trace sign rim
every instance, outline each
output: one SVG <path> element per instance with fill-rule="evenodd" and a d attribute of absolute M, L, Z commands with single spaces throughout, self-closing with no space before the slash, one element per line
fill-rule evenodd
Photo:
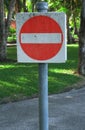
<path fill-rule="evenodd" d="M 17 33 L 17 40 L 18 38 L 17 43 L 17 50 L 18 62 L 23 62 L 28 63 L 26 62 L 31 63 L 60 63 L 65 62 L 67 58 L 67 56 L 66 52 L 67 54 L 66 45 L 67 40 L 65 39 L 67 39 L 66 34 L 67 30 L 66 29 L 66 15 L 63 13 L 55 13 L 57 12 L 53 13 L 55 12 L 48 13 L 50 12 L 45 13 L 41 13 L 40 12 L 36 13 L 27 13 L 23 14 L 24 15 L 26 15 L 30 14 L 28 15 L 30 16 L 26 18 L 23 19 L 31 19 L 29 17 L 30 17 L 41 15 L 49 16 L 50 17 L 54 19 L 55 20 L 54 16 L 63 17 L 64 19 L 64 23 L 63 21 L 64 25 L 64 29 L 61 31 L 64 32 L 64 38 L 62 50 L 60 50 L 59 54 L 60 52 L 60 54 L 57 55 L 57 59 L 56 56 L 50 59 L 41 61 L 42 60 L 36 60 L 32 59 L 29 57 L 28 57 L 24 54 L 24 59 L 22 59 L 23 56 L 21 55 L 20 57 L 20 49 L 22 52 L 22 50 L 19 44 L 20 44 L 19 41 L 18 37 L 19 35 L 19 30 Z M 21 21 L 19 20 L 23 18 L 23 17 L 22 14 L 20 14 L 19 12 L 17 15 L 18 18 L 20 17 L 18 16 L 22 17 L 20 19 L 16 20 L 18 21 L 16 22 Z M 21 25 L 22 26 L 24 22 L 22 22 Z M 64 51 L 63 54 L 61 51 Z M 64 57 L 61 56 L 62 54 L 63 56 Z M 20 31 L 20 28 L 19 29 Z M 60 57 L 62 58 L 59 58 Z"/>

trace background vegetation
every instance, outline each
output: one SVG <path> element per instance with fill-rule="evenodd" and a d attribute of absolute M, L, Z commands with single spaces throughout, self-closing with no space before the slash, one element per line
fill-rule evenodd
<path fill-rule="evenodd" d="M 1 0 L 0 3 L 0 33 L 1 31 L 0 38 L 0 88 L 0 103 L 11 102 L 9 101 L 14 101 L 31 97 L 33 97 L 37 96 L 39 92 L 38 83 L 38 64 L 21 64 L 17 63 L 17 60 L 16 45 L 13 46 L 13 43 L 17 44 L 16 43 L 16 13 L 21 12 L 32 12 L 36 11 L 36 2 L 38 2 L 41 0 Z M 81 33 L 84 28 L 84 24 L 79 24 L 81 23 L 83 17 L 84 22 L 84 15 L 81 15 L 82 17 L 80 17 L 80 16 L 81 12 L 85 12 L 84 10 L 85 5 L 84 1 L 78 0 L 70 0 L 68 3 L 68 0 L 46 0 L 44 1 L 48 2 L 49 10 L 47 11 L 64 12 L 65 12 L 67 16 L 67 26 L 68 40 L 67 51 L 68 59 L 66 63 L 60 64 L 49 64 L 49 94 L 53 94 L 65 91 L 70 89 L 70 85 L 72 85 L 82 80 L 81 76 L 77 74 L 79 64 L 82 59 L 85 59 L 85 57 L 80 57 L 81 59 L 80 61 L 79 56 L 82 54 L 78 51 L 83 49 L 78 45 L 85 47 L 84 43 L 82 44 L 77 44 L 79 43 L 79 39 L 80 33 L 79 34 L 80 25 L 82 26 Z M 81 42 L 82 40 L 82 35 L 84 39 L 85 37 L 85 32 L 84 34 L 82 33 L 81 38 Z M 12 45 L 12 46 L 8 46 L 8 42 Z M 12 21 L 14 21 L 14 24 L 12 24 Z M 84 65 L 83 68 L 85 68 Z"/>
<path fill-rule="evenodd" d="M 67 15 L 67 22 L 68 38 L 68 44 L 70 43 L 74 43 L 74 42 L 78 41 L 79 30 L 80 24 L 80 20 L 81 4 L 81 0 L 70 0 L 68 3 L 68 0 L 46 0 L 44 1 L 48 2 L 49 9 L 48 11 L 63 12 L 65 12 Z M 14 14 L 20 12 L 32 12 L 36 11 L 36 2 L 40 1 L 38 0 L 20 0 L 16 1 L 15 9 L 15 13 L 14 12 L 12 17 L 16 20 L 16 15 Z M 9 11 L 6 11 L 6 16 L 8 12 Z M 7 4 L 9 2 L 6 2 L 6 6 Z M 11 27 L 9 31 L 11 32 Z M 15 39 L 12 36 L 13 40 Z M 6 7 L 7 9 L 7 6 Z"/>

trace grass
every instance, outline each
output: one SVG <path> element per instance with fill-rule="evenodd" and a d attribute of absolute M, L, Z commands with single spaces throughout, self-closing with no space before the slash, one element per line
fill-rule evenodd
<path fill-rule="evenodd" d="M 68 52 L 67 56 L 68 58 L 66 59 L 68 59 L 66 63 L 58 64 L 50 64 L 49 67 L 49 79 L 50 85 L 49 84 L 50 88 L 49 86 L 49 92 L 55 93 L 63 91 L 67 88 L 67 90 L 69 86 L 73 84 L 78 82 L 81 78 L 79 77 L 80 76 L 76 74 L 78 66 L 78 44 L 70 44 L 72 45 L 68 45 L 68 50 L 67 54 Z"/>
<path fill-rule="evenodd" d="M 3 63 L 0 63 L 0 102 L 6 102 L 13 101 L 25 98 L 32 97 L 38 95 L 39 91 L 38 86 L 38 64 L 28 63 L 30 64 L 19 63 L 15 62 L 16 60 L 16 47 L 11 46 L 13 47 L 8 47 L 7 53 L 9 59 L 13 59 L 14 61 L 7 62 Z M 80 76 L 74 73 L 77 71 L 78 61 L 78 45 L 76 44 L 70 44 L 72 45 L 68 45 L 68 59 L 66 63 L 59 64 L 53 63 L 55 64 L 49 64 L 49 78 L 48 76 L 49 82 L 49 94 L 53 94 L 58 93 L 63 91 L 71 85 L 75 83 L 76 83 L 81 80 Z"/>

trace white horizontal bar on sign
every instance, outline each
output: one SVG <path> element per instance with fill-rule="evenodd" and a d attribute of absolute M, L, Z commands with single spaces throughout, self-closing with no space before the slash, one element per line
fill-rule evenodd
<path fill-rule="evenodd" d="M 27 33 L 21 33 L 21 43 L 25 44 L 23 43 L 27 44 L 26 43 L 28 44 L 31 43 L 35 44 L 34 43 L 36 44 L 37 43 L 61 43 L 62 39 L 61 41 L 61 33 L 29 33 L 31 34 Z"/>

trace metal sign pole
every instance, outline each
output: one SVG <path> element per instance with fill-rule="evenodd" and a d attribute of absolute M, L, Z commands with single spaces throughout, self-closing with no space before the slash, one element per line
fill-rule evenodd
<path fill-rule="evenodd" d="M 40 130 L 48 130 L 48 64 L 46 63 L 39 63 L 39 87 L 40 91 L 39 96 L 39 120 Z M 40 12 L 47 12 L 48 7 L 48 3 L 46 2 L 38 2 L 36 5 L 36 7 L 39 13 Z"/>
<path fill-rule="evenodd" d="M 40 90 L 39 105 L 39 119 L 40 123 L 39 121 L 40 126 L 40 130 L 48 130 L 48 64 L 41 63 L 40 65 L 39 63 L 39 84 Z"/>

